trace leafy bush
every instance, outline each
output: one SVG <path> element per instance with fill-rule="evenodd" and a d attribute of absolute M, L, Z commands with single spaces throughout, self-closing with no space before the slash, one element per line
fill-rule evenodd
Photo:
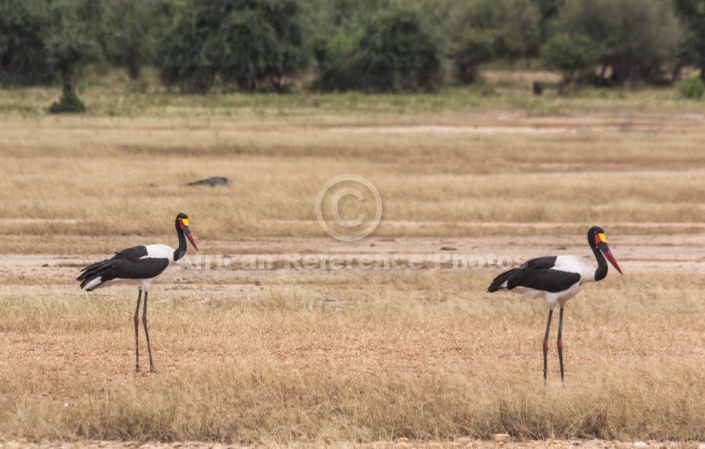
<path fill-rule="evenodd" d="M 319 39 L 314 44 L 314 54 L 319 70 L 319 74 L 314 87 L 324 91 L 333 91 L 360 88 L 360 75 L 355 58 L 360 41 L 361 33 L 346 33 L 341 30 L 329 39 Z"/>
<path fill-rule="evenodd" d="M 572 35 L 564 33 L 560 33 L 551 37 L 541 48 L 541 55 L 548 65 L 556 68 L 562 71 L 565 84 L 573 81 L 577 75 L 594 73 L 596 66 L 603 51 L 597 46 L 591 42 L 589 38 L 583 35 Z"/>
<path fill-rule="evenodd" d="M 705 92 L 705 84 L 700 78 L 696 77 L 692 77 L 688 79 L 676 83 L 675 86 L 677 90 L 681 97 L 691 99 L 698 99 L 702 98 Z"/>
<path fill-rule="evenodd" d="M 600 77 L 600 83 L 613 82 L 619 84 L 629 81 L 634 82 L 640 79 L 651 81 L 663 76 L 663 68 L 675 63 L 682 29 L 675 17 L 671 3 L 660 0 L 567 0 L 554 21 L 554 33 L 570 36 L 584 36 L 589 42 L 569 41 L 563 48 L 579 46 L 601 50 L 598 61 L 602 66 Z"/>
<path fill-rule="evenodd" d="M 48 19 L 45 9 L 37 2 L 29 2 L 18 0 L 3 0 L 0 4 L 0 81 L 3 85 L 16 84 L 26 84 L 47 83 L 51 78 L 51 74 L 48 68 L 45 46 L 45 35 L 47 31 Z"/>
<path fill-rule="evenodd" d="M 222 52 L 223 56 L 216 66 L 219 74 L 225 82 L 233 82 L 239 87 L 246 90 L 257 90 L 273 88 L 279 91 L 285 88 L 286 78 L 307 65 L 308 59 L 307 50 L 304 46 L 301 28 L 298 17 L 298 5 L 292 1 L 270 1 L 260 2 L 261 6 L 256 9 L 245 9 L 239 14 L 229 17 L 218 36 L 209 43 L 217 47 L 209 49 L 213 54 Z"/>
<path fill-rule="evenodd" d="M 462 83 L 471 83 L 477 79 L 480 65 L 495 57 L 506 58 L 510 60 L 537 55 L 540 42 L 540 10 L 533 0 L 473 0 L 464 3 L 462 11 L 452 14 L 452 23 L 450 27 L 454 36 L 453 60 L 458 81 Z"/>
<path fill-rule="evenodd" d="M 441 79 L 440 49 L 428 33 L 423 30 L 420 19 L 415 13 L 404 11 L 383 16 L 372 22 L 360 39 L 358 64 L 360 65 L 363 85 L 374 90 L 385 91 L 414 90 L 418 89 L 431 90 L 437 89 Z"/>
<path fill-rule="evenodd" d="M 496 56 L 511 59 L 536 55 L 540 44 L 540 11 L 533 0 L 474 0 L 468 1 L 464 11 L 460 13 L 454 27 L 462 37 L 469 30 L 472 34 L 480 35 L 492 43 L 493 52 Z"/>
<path fill-rule="evenodd" d="M 154 62 L 159 46 L 171 29 L 172 25 L 179 14 L 180 9 L 177 3 L 172 0 L 111 0 L 104 3 L 103 27 L 105 31 L 103 36 L 104 46 L 103 50 L 106 60 L 115 65 L 125 65 L 130 80 L 139 80 L 143 64 Z"/>
<path fill-rule="evenodd" d="M 83 102 L 73 93 L 63 94 L 58 102 L 54 102 L 50 107 L 48 111 L 54 114 L 63 113 L 80 113 L 85 112 L 85 106 Z"/>
<path fill-rule="evenodd" d="M 216 75 L 214 64 L 202 50 L 209 34 L 210 25 L 202 21 L 191 21 L 182 19 L 161 45 L 158 62 L 162 82 L 168 85 L 175 85 L 185 92 L 199 92 L 204 93 L 212 88 Z"/>
<path fill-rule="evenodd" d="M 490 60 L 494 53 L 492 38 L 486 34 L 468 32 L 463 36 L 461 41 L 457 46 L 453 56 L 457 79 L 462 83 L 471 83 L 477 80 L 480 65 Z"/>
<path fill-rule="evenodd" d="M 163 82 L 168 85 L 177 85 L 185 92 L 204 92 L 210 89 L 218 78 L 226 84 L 232 83 L 245 90 L 284 89 L 288 78 L 307 64 L 308 57 L 303 41 L 298 5 L 295 0 L 216 0 L 208 2 L 198 2 L 193 4 L 191 13 L 185 14 L 173 31 L 167 36 L 161 48 L 158 63 Z"/>
<path fill-rule="evenodd" d="M 418 15 L 410 11 L 395 11 L 386 13 L 371 20 L 360 34 L 352 34 L 339 33 L 326 43 L 319 44 L 315 53 L 319 64 L 320 74 L 316 85 L 323 90 L 342 90 L 355 89 L 371 91 L 391 92 L 409 90 L 422 90 L 433 91 L 439 87 L 441 80 L 441 49 L 431 34 L 425 31 Z"/>
<path fill-rule="evenodd" d="M 674 0 L 675 9 L 682 23 L 687 31 L 681 40 L 681 49 L 679 57 L 686 64 L 692 64 L 696 66 L 700 69 L 700 79 L 705 83 L 705 0 Z"/>

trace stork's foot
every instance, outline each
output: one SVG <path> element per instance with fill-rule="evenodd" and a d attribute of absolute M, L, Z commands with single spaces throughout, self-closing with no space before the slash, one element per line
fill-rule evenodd
<path fill-rule="evenodd" d="M 158 373 L 160 372 L 153 367 L 155 366 L 150 366 L 149 372 L 152 373 Z"/>

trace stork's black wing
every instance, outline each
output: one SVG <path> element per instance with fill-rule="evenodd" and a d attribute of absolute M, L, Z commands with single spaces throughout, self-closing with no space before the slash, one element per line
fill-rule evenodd
<path fill-rule="evenodd" d="M 92 280 L 100 276 L 102 283 L 116 279 L 147 279 L 155 277 L 162 273 L 169 266 L 169 260 L 165 258 L 141 258 L 147 255 L 147 249 L 143 246 L 138 246 L 129 248 L 115 254 L 113 258 L 104 260 L 90 265 L 82 270 L 82 272 L 76 280 L 81 281 L 81 289 Z"/>
<path fill-rule="evenodd" d="M 523 287 L 553 293 L 560 292 L 568 289 L 573 285 L 579 282 L 581 277 L 580 274 L 552 269 L 540 269 L 536 270 L 530 269 L 525 272 L 521 278 L 513 279 L 509 282 L 507 288 L 511 290 L 516 287 Z"/>
<path fill-rule="evenodd" d="M 541 257 L 532 259 L 526 262 L 519 267 L 503 273 L 496 277 L 488 288 L 488 292 L 494 292 L 500 289 L 505 288 L 509 290 L 519 286 L 549 292 L 557 292 L 565 290 L 580 280 L 580 274 L 550 269 L 555 266 L 557 256 Z"/>

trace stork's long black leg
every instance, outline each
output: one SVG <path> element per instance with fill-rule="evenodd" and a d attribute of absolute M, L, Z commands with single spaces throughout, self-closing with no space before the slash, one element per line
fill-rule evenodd
<path fill-rule="evenodd" d="M 561 306 L 559 317 L 559 322 L 557 338 L 557 346 L 559 358 L 561 380 L 564 384 L 564 374 L 563 351 L 562 332 L 563 314 L 564 310 Z"/>
<path fill-rule="evenodd" d="M 147 321 L 147 311 L 148 293 L 149 292 L 145 291 L 143 311 L 142 320 L 145 332 L 147 343 L 149 356 L 150 368 L 150 372 L 157 372 L 153 364 L 151 348 L 148 330 Z"/>
<path fill-rule="evenodd" d="M 139 317 L 138 319 L 142 293 L 141 288 L 139 291 L 137 305 L 135 313 L 133 319 L 134 319 L 135 335 L 136 357 L 136 372 L 140 372 L 139 357 L 139 345 L 138 341 L 139 323 Z M 145 303 L 146 301 L 146 294 L 145 296 Z"/>
<path fill-rule="evenodd" d="M 553 311 L 553 309 L 550 309 L 547 322 L 544 341 L 543 342 L 543 356 L 544 368 L 543 372 L 544 380 L 544 385 L 546 384 L 547 376 L 547 362 L 548 344 L 548 340 Z"/>

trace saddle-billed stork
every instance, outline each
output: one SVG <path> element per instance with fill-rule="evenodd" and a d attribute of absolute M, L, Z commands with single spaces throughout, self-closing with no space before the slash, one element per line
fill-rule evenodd
<path fill-rule="evenodd" d="M 89 291 L 113 285 L 125 284 L 139 286 L 137 305 L 134 316 L 134 320 L 136 355 L 136 371 L 140 372 L 138 334 L 138 318 L 142 292 L 144 292 L 144 301 L 142 318 L 149 355 L 150 372 L 156 372 L 153 362 L 147 323 L 147 313 L 148 291 L 152 282 L 165 271 L 168 266 L 182 258 L 187 252 L 186 237 L 197 251 L 197 246 L 189 229 L 188 215 L 179 212 L 175 220 L 175 226 L 179 242 L 179 247 L 175 249 L 163 244 L 157 244 L 127 248 L 115 254 L 112 258 L 95 263 L 84 268 L 76 280 L 81 281 L 80 287 L 84 290 Z"/>
<path fill-rule="evenodd" d="M 515 268 L 501 274 L 494 279 L 488 289 L 490 293 L 505 289 L 520 293 L 530 299 L 543 299 L 549 308 L 549 312 L 543 344 L 544 369 L 543 373 L 545 384 L 547 375 L 547 359 L 549 331 L 554 307 L 559 304 L 560 308 L 557 342 L 557 346 L 559 357 L 561 381 L 564 381 L 563 349 L 562 334 L 563 313 L 566 302 L 578 293 L 581 285 L 588 282 L 600 281 L 606 277 L 608 270 L 605 256 L 620 274 L 623 273 L 609 249 L 603 228 L 597 227 L 591 227 L 587 234 L 588 242 L 598 263 L 597 269 L 583 257 L 567 255 L 534 258 Z"/>

